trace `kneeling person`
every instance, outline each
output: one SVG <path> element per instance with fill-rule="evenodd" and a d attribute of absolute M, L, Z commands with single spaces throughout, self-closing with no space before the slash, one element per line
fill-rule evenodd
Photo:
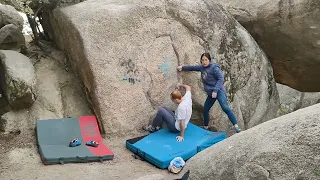
<path fill-rule="evenodd" d="M 155 117 L 152 124 L 145 127 L 142 128 L 152 133 L 156 131 L 161 128 L 164 122 L 167 126 L 169 131 L 175 133 L 176 133 L 180 132 L 180 136 L 177 136 L 176 139 L 180 142 L 184 140 L 184 132 L 191 117 L 192 113 L 191 87 L 187 85 L 181 84 L 183 85 L 177 85 L 177 88 L 171 94 L 171 100 L 175 103 L 179 105 L 175 111 L 176 112 L 171 111 L 169 108 L 165 107 L 160 107 Z M 181 87 L 181 86 L 185 88 L 186 92 L 183 98 L 181 92 L 177 89 Z"/>

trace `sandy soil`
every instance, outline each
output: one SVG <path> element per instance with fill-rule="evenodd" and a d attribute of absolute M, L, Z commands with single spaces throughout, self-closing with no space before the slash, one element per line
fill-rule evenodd
<path fill-rule="evenodd" d="M 109 139 L 104 141 L 115 154 L 114 159 L 109 161 L 89 163 L 68 164 L 60 165 L 43 165 L 40 159 L 36 143 L 35 136 L 29 134 L 26 139 L 24 134 L 22 134 L 13 138 L 1 139 L 1 152 L 0 157 L 1 161 L 0 166 L 0 179 L 6 180 L 41 179 L 81 179 L 106 179 L 115 180 L 138 179 L 141 177 L 148 175 L 152 175 L 153 179 L 172 179 L 180 177 L 182 175 L 174 175 L 165 170 L 158 169 L 147 162 L 136 159 L 132 156 L 132 153 L 125 148 L 125 140 L 131 137 Z"/>

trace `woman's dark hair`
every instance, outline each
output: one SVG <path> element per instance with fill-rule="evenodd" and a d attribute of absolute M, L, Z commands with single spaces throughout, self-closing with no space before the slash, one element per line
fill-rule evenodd
<path fill-rule="evenodd" d="M 208 58 L 211 63 L 211 57 L 209 53 L 203 53 L 201 56 L 200 60 L 200 64 L 203 56 L 204 56 Z"/>

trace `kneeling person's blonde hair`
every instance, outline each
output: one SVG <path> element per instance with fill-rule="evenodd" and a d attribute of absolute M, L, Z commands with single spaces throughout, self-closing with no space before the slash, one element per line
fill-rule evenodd
<path fill-rule="evenodd" d="M 179 90 L 175 90 L 170 94 L 172 100 L 173 99 L 177 99 L 181 100 L 182 99 L 182 95 L 180 91 Z"/>

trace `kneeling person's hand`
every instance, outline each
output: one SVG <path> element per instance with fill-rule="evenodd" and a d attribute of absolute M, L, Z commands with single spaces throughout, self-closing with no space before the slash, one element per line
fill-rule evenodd
<path fill-rule="evenodd" d="M 176 138 L 178 142 L 181 142 L 185 139 L 181 136 L 177 136 Z"/>

